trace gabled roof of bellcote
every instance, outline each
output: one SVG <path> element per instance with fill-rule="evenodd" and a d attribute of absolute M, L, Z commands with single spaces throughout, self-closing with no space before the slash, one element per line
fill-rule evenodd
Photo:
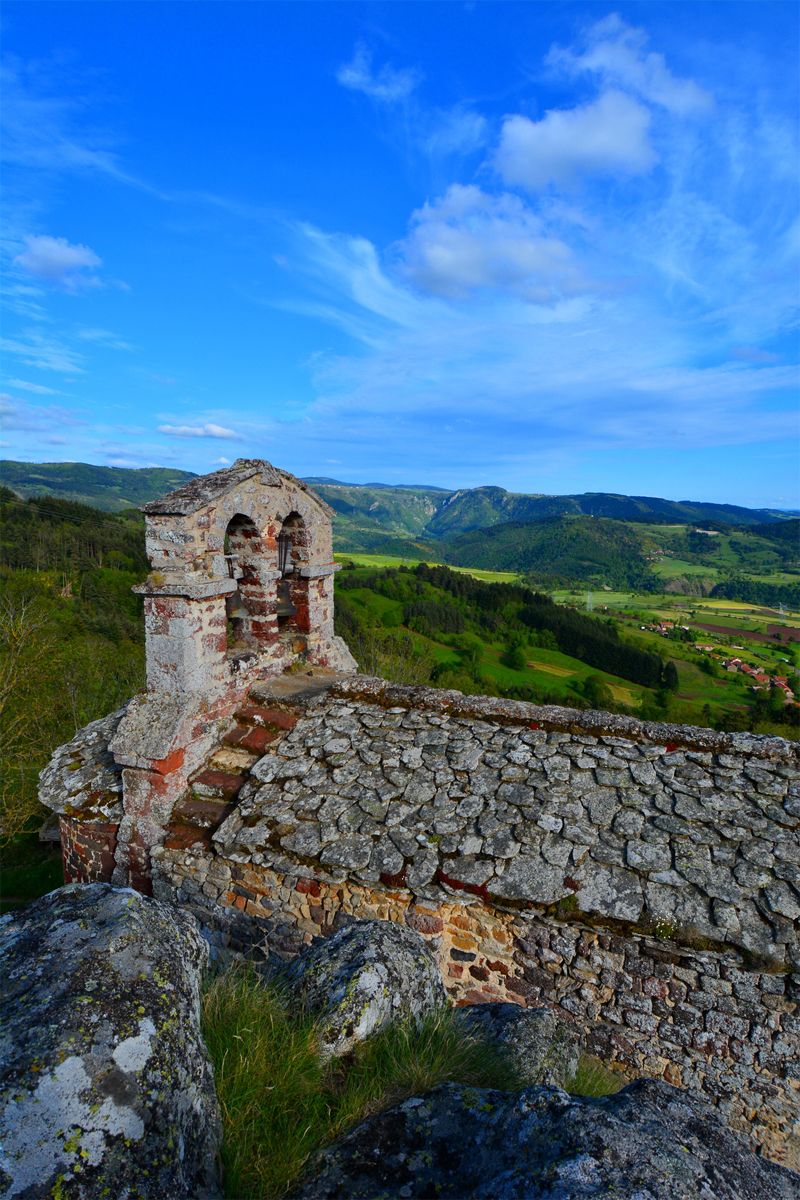
<path fill-rule="evenodd" d="M 141 512 L 152 515 L 186 515 L 193 514 L 234 488 L 256 475 L 260 475 L 263 486 L 268 488 L 283 487 L 302 490 L 307 493 L 326 515 L 332 515 L 332 510 L 301 479 L 275 467 L 266 460 L 250 459 L 237 459 L 230 467 L 208 474 L 196 477 L 182 487 L 157 500 L 141 505 Z"/>

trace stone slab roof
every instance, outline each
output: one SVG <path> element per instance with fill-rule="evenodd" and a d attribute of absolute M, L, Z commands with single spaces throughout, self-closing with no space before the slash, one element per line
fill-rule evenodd
<path fill-rule="evenodd" d="M 260 474 L 262 484 L 266 487 L 291 487 L 307 492 L 327 515 L 332 511 L 303 481 L 289 473 L 275 467 L 266 460 L 252 459 L 237 459 L 231 467 L 194 478 L 182 487 L 159 499 L 140 506 L 143 513 L 154 515 L 188 515 L 198 511 L 233 488 Z"/>

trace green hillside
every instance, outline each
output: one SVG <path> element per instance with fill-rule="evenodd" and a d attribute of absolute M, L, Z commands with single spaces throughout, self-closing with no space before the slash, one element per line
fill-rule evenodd
<path fill-rule="evenodd" d="M 497 570 L 515 570 L 533 577 L 576 581 L 619 588 L 646 587 L 650 572 L 644 555 L 641 538 L 624 522 L 578 516 L 562 516 L 543 522 L 528 524 L 508 523 L 463 534 L 448 543 L 443 554 L 448 563 Z"/>
<path fill-rule="evenodd" d="M 0 482 L 24 498 L 48 495 L 92 506 L 110 512 L 117 512 L 136 507 L 178 488 L 194 477 L 193 473 L 170 468 L 152 467 L 136 469 L 98 466 L 80 463 L 22 463 L 3 459 L 0 463 Z"/>
<path fill-rule="evenodd" d="M 633 497 L 611 493 L 588 493 L 562 496 L 512 493 L 500 487 L 483 487 L 451 491 L 431 486 L 370 484 L 358 485 L 314 476 L 306 481 L 335 509 L 341 539 L 351 537 L 357 541 L 367 532 L 383 531 L 412 539 L 445 539 L 476 529 L 512 522 L 531 523 L 566 515 L 603 517 L 632 522 L 655 522 L 712 527 L 755 526 L 765 528 L 783 521 L 789 514 L 704 502 L 672 501 L 654 497 Z M 116 511 L 152 500 L 185 483 L 193 473 L 167 468 L 130 469 L 75 463 L 20 463 L 7 460 L 0 463 L 0 481 L 22 496 L 50 494 Z"/>
<path fill-rule="evenodd" d="M 717 585 L 755 576 L 777 588 L 800 584 L 800 548 L 796 537 L 800 522 L 791 520 L 777 524 L 703 532 L 687 525 L 665 525 L 580 516 L 563 516 L 535 523 L 509 522 L 461 534 L 439 544 L 443 560 L 454 564 L 523 573 L 538 579 L 571 581 L 615 588 L 636 588 L 647 591 L 662 590 L 699 595 L 709 594 Z"/>
<path fill-rule="evenodd" d="M 754 510 L 732 505 L 685 501 L 672 501 L 654 497 L 633 497 L 608 493 L 589 493 L 561 496 L 515 494 L 498 487 L 485 487 L 454 492 L 441 503 L 436 514 L 427 527 L 428 534 L 440 538 L 503 523 L 530 523 L 567 515 L 603 517 L 632 522 L 670 522 L 676 524 L 706 524 L 714 527 L 762 525 L 781 520 L 781 516 L 762 510 Z"/>
<path fill-rule="evenodd" d="M 444 561 L 471 568 L 527 574 L 549 586 L 571 583 L 703 595 L 724 586 L 724 596 L 754 600 L 753 577 L 770 590 L 760 592 L 765 603 L 793 605 L 800 574 L 800 521 L 762 510 L 603 493 L 563 496 L 514 494 L 496 486 L 449 491 L 429 486 L 372 484 L 358 485 L 321 477 L 307 480 L 334 511 L 334 544 L 337 552 L 391 556 L 413 561 Z M 6 461 L 0 464 L 0 478 L 20 497 L 40 496 L 87 504 L 111 512 L 130 510 L 183 484 L 192 474 L 167 468 L 128 469 L 73 463 L 28 464 Z"/>

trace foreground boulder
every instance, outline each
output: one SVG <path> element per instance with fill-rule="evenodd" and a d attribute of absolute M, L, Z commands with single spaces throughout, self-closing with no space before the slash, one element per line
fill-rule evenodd
<path fill-rule="evenodd" d="M 558 1018 L 553 1010 L 544 1007 L 528 1009 L 509 1003 L 489 1003 L 458 1008 L 456 1017 L 463 1030 L 498 1048 L 514 1065 L 522 1082 L 529 1084 L 549 1084 L 566 1088 L 577 1072 L 582 1047 L 577 1031 Z"/>
<path fill-rule="evenodd" d="M 0 1046 L 0 1193 L 9 1198 L 57 1197 L 61 1200 L 194 1200 L 219 1196 L 215 1159 L 221 1136 L 212 1072 L 199 1029 L 199 980 L 208 952 L 193 917 L 129 890 L 96 884 L 67 886 L 0 920 L 0 972 L 4 993 L 4 1020 Z"/>
<path fill-rule="evenodd" d="M 586 1200 L 590 1197 L 612 1197 L 622 1200 L 799 1200 L 800 1176 L 751 1153 L 745 1143 L 725 1128 L 705 1103 L 660 1081 L 638 1080 L 612 1096 L 596 1099 L 573 1097 L 551 1087 L 533 1087 L 516 1094 L 446 1084 L 369 1119 L 321 1154 L 292 1200 L 395 1200 L 445 1200 Z"/>
<path fill-rule="evenodd" d="M 320 1014 L 319 1032 L 321 1056 L 326 1059 L 346 1054 L 356 1045 L 395 1020 L 406 1018 L 420 1019 L 429 1012 L 447 1003 L 446 994 L 435 962 L 427 946 L 417 933 L 401 925 L 379 921 L 362 921 L 349 924 L 329 938 L 318 941 L 289 967 L 288 977 L 298 997 L 307 1008 Z"/>

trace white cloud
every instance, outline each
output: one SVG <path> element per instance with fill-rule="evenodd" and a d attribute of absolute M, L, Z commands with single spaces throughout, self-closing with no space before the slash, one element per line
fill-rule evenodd
<path fill-rule="evenodd" d="M 398 70 L 386 64 L 377 71 L 373 71 L 371 53 L 363 42 L 356 45 L 351 61 L 341 66 L 336 73 L 337 81 L 346 88 L 363 93 L 371 98 L 387 103 L 392 103 L 406 98 L 414 91 L 421 78 L 420 73 L 412 69 L 404 69 Z"/>
<path fill-rule="evenodd" d="M 17 390 L 24 391 L 39 395 L 55 395 L 60 393 L 56 389 L 18 379 L 10 379 L 6 382 L 8 386 Z"/>
<path fill-rule="evenodd" d="M 663 55 L 646 51 L 648 36 L 644 30 L 629 25 L 615 13 L 592 25 L 586 32 L 584 47 L 581 52 L 554 46 L 548 55 L 547 62 L 573 76 L 585 72 L 598 76 L 605 87 L 622 87 L 650 103 L 660 106 L 677 115 L 684 116 L 709 111 L 713 105 L 712 95 L 693 81 L 677 77 L 668 69 Z"/>
<path fill-rule="evenodd" d="M 207 422 L 196 426 L 164 424 L 158 426 L 158 431 L 169 436 L 185 438 L 209 438 L 218 439 L 241 440 L 242 435 L 233 430 L 211 422 Z"/>
<path fill-rule="evenodd" d="M 537 303 L 548 303 L 559 296 L 587 290 L 587 285 L 569 247 L 562 240 L 548 233 L 542 221 L 517 197 L 506 193 L 493 197 L 474 185 L 466 186 L 455 184 L 435 203 L 428 203 L 413 214 L 411 232 L 400 248 L 404 271 L 417 286 L 441 296 L 460 297 L 479 289 L 497 289 L 510 292 Z"/>
<path fill-rule="evenodd" d="M 506 183 L 537 190 L 550 184 L 569 185 L 582 175 L 636 175 L 648 172 L 657 160 L 648 138 L 651 117 L 648 110 L 634 100 L 618 91 L 611 90 L 604 93 L 595 101 L 572 109 L 548 111 L 539 122 L 520 115 L 505 118 L 494 164 Z"/>
<path fill-rule="evenodd" d="M 214 460 L 214 465 L 225 466 L 230 465 L 230 459 L 224 456 L 220 456 Z"/>
<path fill-rule="evenodd" d="M 102 265 L 100 257 L 86 245 L 69 243 L 64 237 L 36 236 L 25 237 L 26 250 L 14 257 L 14 263 L 32 276 L 69 291 L 74 291 L 81 287 L 99 285 L 99 280 L 91 270 Z"/>

